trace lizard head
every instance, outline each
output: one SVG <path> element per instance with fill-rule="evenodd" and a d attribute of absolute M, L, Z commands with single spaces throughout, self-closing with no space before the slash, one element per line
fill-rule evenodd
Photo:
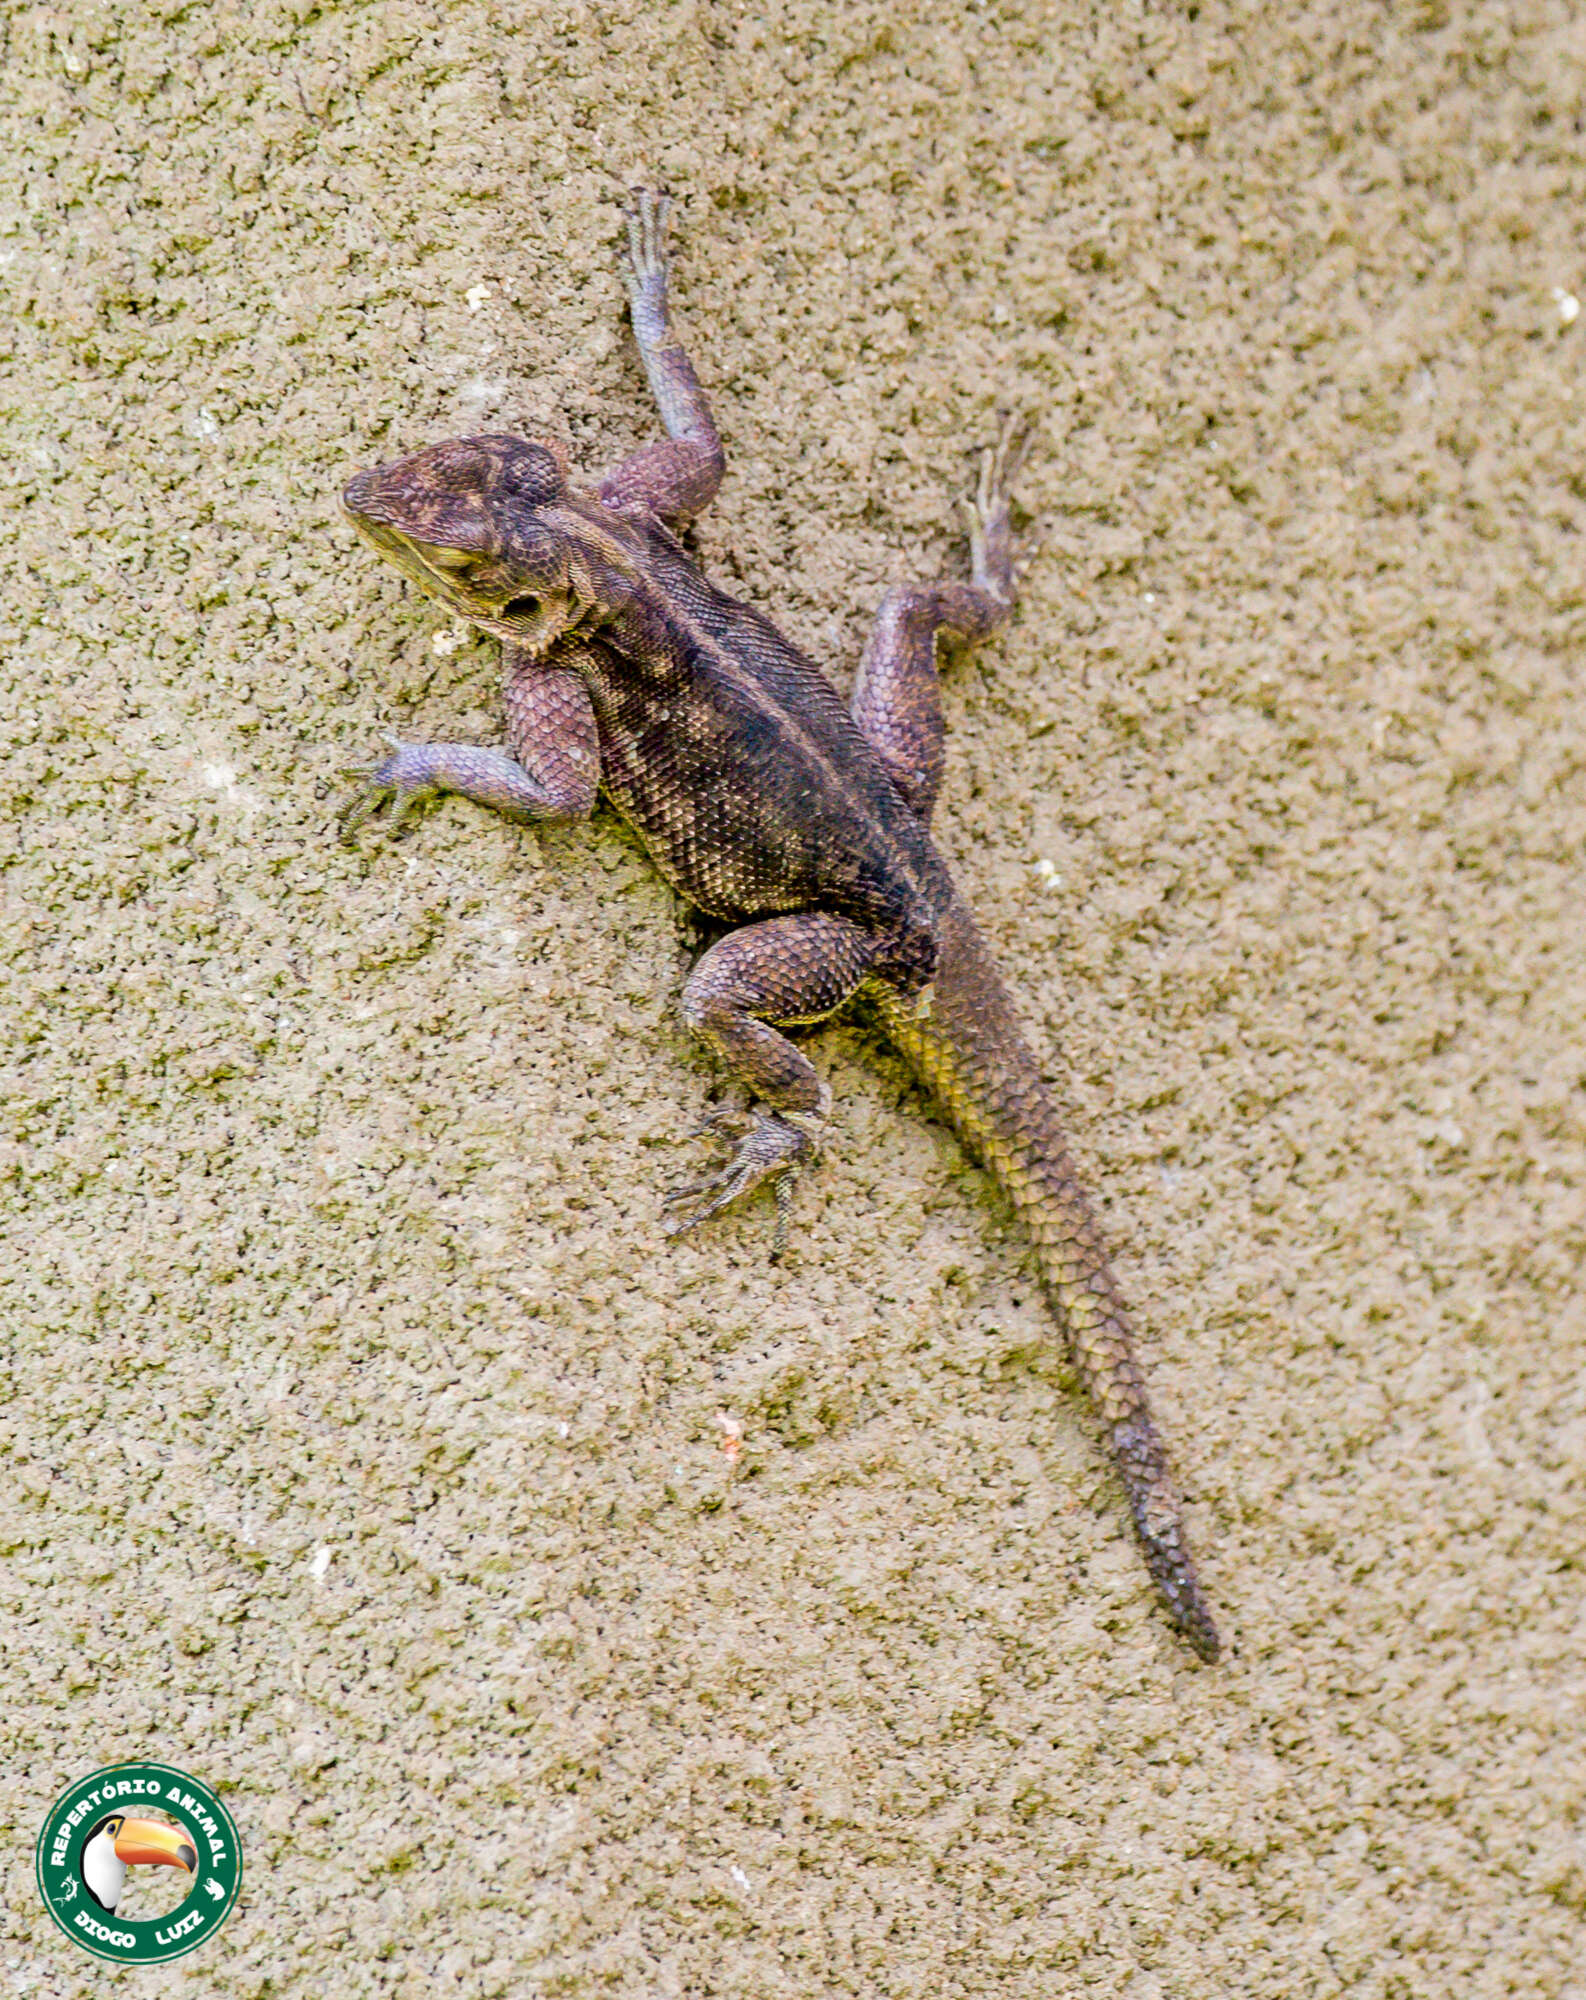
<path fill-rule="evenodd" d="M 435 444 L 402 460 L 355 474 L 341 496 L 344 512 L 363 538 L 434 598 L 465 621 L 537 656 L 582 616 L 584 608 L 572 574 L 574 552 L 557 518 L 567 494 L 565 460 L 555 444 L 503 435 L 485 435 Z"/>

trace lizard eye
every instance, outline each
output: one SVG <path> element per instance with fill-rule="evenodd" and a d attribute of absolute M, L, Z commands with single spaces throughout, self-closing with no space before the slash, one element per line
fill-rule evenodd
<path fill-rule="evenodd" d="M 478 555 L 469 551 L 440 547 L 431 547 L 426 552 L 426 559 L 433 568 L 455 575 L 459 575 L 477 565 L 480 560 Z"/>

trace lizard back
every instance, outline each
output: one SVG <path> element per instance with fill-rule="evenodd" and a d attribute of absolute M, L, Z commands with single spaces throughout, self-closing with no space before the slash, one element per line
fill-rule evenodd
<path fill-rule="evenodd" d="M 643 644 L 627 643 L 627 624 L 580 640 L 577 668 L 590 691 L 599 730 L 602 791 L 640 836 L 662 873 L 706 914 L 727 921 L 746 921 L 821 904 L 897 942 L 897 972 L 929 977 L 936 915 L 953 893 L 944 863 L 826 675 L 758 611 L 716 587 L 662 525 L 629 520 L 629 532 L 642 539 L 646 587 L 636 606 Z"/>

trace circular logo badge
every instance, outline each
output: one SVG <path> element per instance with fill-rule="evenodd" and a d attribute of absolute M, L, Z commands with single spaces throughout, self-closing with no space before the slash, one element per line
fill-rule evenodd
<path fill-rule="evenodd" d="M 222 1925 L 240 1893 L 242 1869 L 238 1831 L 227 1809 L 206 1783 L 163 1764 L 139 1761 L 109 1765 L 75 1782 L 55 1800 L 39 1834 L 35 1870 L 45 1904 L 56 1924 L 78 1945 L 101 1959 L 128 1964 L 153 1964 L 176 1958 L 206 1942 Z M 173 1871 L 157 1883 L 155 1870 Z"/>

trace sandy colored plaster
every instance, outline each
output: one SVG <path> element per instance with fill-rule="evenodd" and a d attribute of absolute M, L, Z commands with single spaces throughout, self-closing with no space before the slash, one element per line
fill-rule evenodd
<path fill-rule="evenodd" d="M 9 443 L 0 646 L 8 1133 L 0 1283 L 6 1823 L 19 1854 L 63 1781 L 112 1754 L 156 1754 L 221 1784 L 248 1843 L 247 1908 L 182 1977 L 194 1995 L 692 1995 L 1581 1996 L 1579 1468 L 1582 1460 L 1581 429 L 1581 32 L 1566 8 L 1297 6 L 1247 13 L 889 5 L 365 8 L 18 15 L 4 60 L 0 371 Z M 616 826 L 533 834 L 444 803 L 402 844 L 349 855 L 330 836 L 340 777 L 391 729 L 496 739 L 494 666 L 357 549 L 334 504 L 348 468 L 466 428 L 549 427 L 591 471 L 652 433 L 620 318 L 613 179 L 645 168 L 680 191 L 680 305 L 731 454 L 701 555 L 846 677 L 887 584 L 954 558 L 966 449 L 1009 407 L 1035 416 L 1019 622 L 952 678 L 943 835 L 1051 1057 L 1137 1313 L 1233 1657 L 1197 1672 L 1161 1626 L 1006 1217 L 888 1059 L 846 1027 L 814 1038 L 839 1114 L 787 1270 L 766 1269 L 762 1217 L 667 1247 L 655 1205 L 714 1086 L 672 1008 L 698 935 Z M 15 1869 L 6 1892 L 8 1991 L 94 1993 Z"/>

